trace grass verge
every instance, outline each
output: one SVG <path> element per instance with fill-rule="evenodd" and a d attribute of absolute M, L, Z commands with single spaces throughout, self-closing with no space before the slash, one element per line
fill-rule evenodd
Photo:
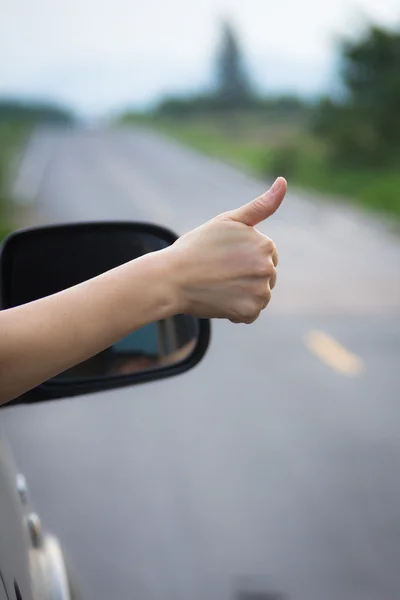
<path fill-rule="evenodd" d="M 12 207 L 10 195 L 10 174 L 13 162 L 16 158 L 19 149 L 29 133 L 29 128 L 24 124 L 16 122 L 4 121 L 0 121 L 0 243 L 14 228 L 12 216 Z"/>

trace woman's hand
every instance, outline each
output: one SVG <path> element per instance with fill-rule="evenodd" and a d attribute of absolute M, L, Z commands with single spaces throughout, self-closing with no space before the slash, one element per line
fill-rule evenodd
<path fill-rule="evenodd" d="M 258 198 L 238 209 L 220 215 L 196 229 L 183 236 L 173 245 L 167 251 L 174 266 L 171 270 L 177 292 L 178 308 L 180 312 L 206 318 L 227 318 L 236 323 L 253 323 L 270 300 L 271 292 L 276 282 L 277 251 L 273 242 L 253 227 L 272 215 L 279 207 L 286 193 L 287 185 L 283 178 L 278 178 L 270 190 Z"/>

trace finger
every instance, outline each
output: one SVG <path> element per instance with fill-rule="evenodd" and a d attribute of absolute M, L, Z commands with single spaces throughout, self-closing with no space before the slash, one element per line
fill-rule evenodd
<path fill-rule="evenodd" d="M 268 305 L 270 301 L 271 297 L 270 295 L 265 301 L 263 306 L 262 309 L 263 311 L 266 307 L 267 308 Z"/>
<path fill-rule="evenodd" d="M 267 287 L 265 295 L 265 300 L 261 309 L 262 310 L 264 310 L 268 305 L 270 301 L 272 295 L 271 292 L 270 281 L 267 282 Z"/>
<path fill-rule="evenodd" d="M 243 324 L 249 325 L 253 324 L 259 317 L 259 315 L 256 315 L 258 316 L 252 319 L 248 319 L 242 322 L 245 323 Z"/>
<path fill-rule="evenodd" d="M 262 222 L 276 212 L 283 200 L 285 196 L 287 188 L 287 182 L 283 177 L 279 177 L 274 183 L 272 187 L 265 193 L 251 202 L 227 214 L 229 218 L 235 221 L 240 222 L 249 226 L 254 226 Z"/>
<path fill-rule="evenodd" d="M 275 267 L 277 267 L 279 260 L 278 253 L 276 248 L 275 246 L 272 252 L 272 260 Z"/>

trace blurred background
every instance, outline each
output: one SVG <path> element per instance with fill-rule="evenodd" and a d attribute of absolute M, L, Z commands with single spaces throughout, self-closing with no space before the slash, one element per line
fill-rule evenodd
<path fill-rule="evenodd" d="M 33 407 L 3 409 L 0 422 L 31 485 L 33 497 L 46 524 L 59 535 L 96 599 L 122 598 L 277 599 L 395 599 L 400 595 L 400 429 L 399 425 L 400 375 L 400 9 L 397 0 L 320 1 L 204 0 L 198 3 L 121 0 L 53 2 L 49 0 L 3 0 L 0 27 L 0 236 L 20 227 L 51 222 L 104 219 L 146 220 L 168 226 L 181 233 L 256 196 L 280 174 L 289 180 L 289 194 L 280 212 L 260 228 L 277 243 L 281 259 L 279 281 L 271 307 L 252 328 L 216 322 L 211 349 L 200 366 L 180 378 L 127 390 Z"/>
<path fill-rule="evenodd" d="M 90 0 L 59 9 L 44 0 L 28 3 L 5 3 L 1 40 L 1 119 L 2 171 L 12 149 L 37 123 L 97 123 L 111 120 L 128 124 L 147 123 L 207 153 L 233 161 L 265 177 L 283 173 L 294 183 L 321 191 L 346 196 L 364 206 L 387 212 L 392 218 L 399 215 L 397 195 L 399 152 L 399 10 L 396 1 L 344 0 L 324 9 L 315 1 L 260 4 L 254 0 L 247 6 L 235 1 L 206 0 L 186 14 L 178 0 L 166 7 L 155 1 L 142 6 L 122 0 L 95 10 Z"/>

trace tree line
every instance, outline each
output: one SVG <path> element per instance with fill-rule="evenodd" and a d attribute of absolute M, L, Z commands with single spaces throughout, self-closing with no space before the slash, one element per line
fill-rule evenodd
<path fill-rule="evenodd" d="M 42 102 L 24 101 L 17 99 L 4 99 L 0 101 L 0 121 L 11 123 L 27 123 L 70 124 L 74 122 L 74 117 L 71 111 L 63 107 L 50 103 Z"/>

